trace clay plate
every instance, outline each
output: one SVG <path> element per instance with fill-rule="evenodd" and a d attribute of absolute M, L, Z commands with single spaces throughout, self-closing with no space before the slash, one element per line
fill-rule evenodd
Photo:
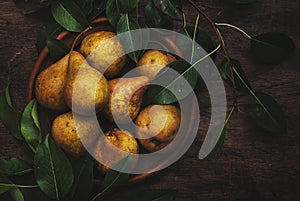
<path fill-rule="evenodd" d="M 27 102 L 31 101 L 34 97 L 34 88 L 35 80 L 38 74 L 53 63 L 48 53 L 48 49 L 49 48 L 45 47 L 40 54 L 31 72 L 27 89 Z M 43 133 L 50 133 L 51 129 L 51 125 L 56 116 L 60 115 L 62 113 L 51 110 L 45 108 L 41 106 L 38 106 L 39 116 L 41 127 Z M 94 32 L 101 31 L 115 31 L 113 27 L 109 24 L 106 17 L 99 17 L 92 22 L 91 25 L 93 28 L 84 34 L 80 39 L 84 38 L 84 36 Z M 57 37 L 57 39 L 62 40 L 70 46 L 75 38 L 78 34 L 66 31 L 62 31 Z M 132 184 L 140 182 L 153 176 L 157 172 L 148 173 L 136 175 L 132 175 L 129 179 L 127 184 Z M 177 55 L 181 55 L 181 53 L 178 49 L 174 42 L 168 38 L 165 40 L 169 43 L 170 47 L 174 49 L 177 53 Z M 96 176 L 94 180 L 95 184 L 100 184 L 102 181 L 101 177 Z M 193 122 L 192 119 L 194 115 L 192 113 L 190 116 L 191 119 L 189 120 L 190 124 L 189 127 L 193 126 Z M 195 103 L 191 105 L 195 108 Z M 188 134 L 188 129 L 187 132 Z"/>

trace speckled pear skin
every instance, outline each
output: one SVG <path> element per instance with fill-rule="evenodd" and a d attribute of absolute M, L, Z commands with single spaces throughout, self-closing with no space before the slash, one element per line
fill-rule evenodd
<path fill-rule="evenodd" d="M 176 58 L 170 54 L 167 54 L 161 51 L 157 50 L 148 50 L 142 57 L 139 61 L 137 65 L 138 66 L 137 68 L 139 75 L 148 77 L 151 80 L 155 78 L 162 68 L 166 66 L 171 62 L 176 60 Z"/>
<path fill-rule="evenodd" d="M 176 106 L 172 105 L 149 105 L 141 111 L 136 120 L 137 129 L 137 133 L 139 141 L 144 148 L 151 152 L 154 152 L 160 150 L 166 146 L 175 138 L 180 126 L 181 119 L 181 115 L 180 111 Z"/>
<path fill-rule="evenodd" d="M 35 97 L 39 104 L 43 106 L 44 107 L 54 110 L 62 111 L 66 111 L 68 108 L 64 98 L 64 89 L 66 80 L 67 70 L 67 66 L 68 62 L 69 54 L 68 54 L 61 59 L 44 70 L 39 74 L 35 82 Z"/>
<path fill-rule="evenodd" d="M 93 145 L 97 138 L 99 134 L 99 128 L 97 120 L 93 118 L 81 116 L 76 115 L 75 119 L 72 112 L 68 112 L 59 116 L 53 121 L 52 128 L 52 137 L 61 148 L 68 153 L 73 156 L 78 157 L 86 153 L 85 145 L 89 147 Z"/>
<path fill-rule="evenodd" d="M 111 78 L 119 73 L 126 63 L 126 57 L 122 46 L 119 40 L 113 32 L 101 31 L 90 34 L 83 39 L 80 49 L 80 52 L 85 56 L 86 56 L 88 61 L 91 66 L 103 73 L 106 77 Z"/>
<path fill-rule="evenodd" d="M 111 121 L 115 121 L 121 124 L 125 124 L 136 118 L 140 109 L 142 103 L 143 95 L 148 88 L 149 78 L 142 76 L 137 77 L 129 78 L 117 78 L 109 81 L 110 94 L 108 103 L 103 110 L 103 114 L 107 119 Z"/>
<path fill-rule="evenodd" d="M 115 153 L 107 150 L 108 146 L 114 146 L 125 152 L 130 153 L 138 154 L 139 150 L 137 141 L 136 140 L 128 131 L 117 129 L 112 129 L 112 130 L 106 132 L 104 135 L 108 141 L 101 140 L 99 139 L 95 146 L 94 155 L 96 159 L 102 157 L 101 155 L 105 154 L 111 160 L 110 163 L 114 164 L 118 162 L 117 158 L 122 158 L 126 157 L 126 153 L 123 153 L 123 155 L 116 158 L 116 154 L 120 153 L 121 152 Z M 101 173 L 105 174 L 109 169 L 108 167 L 100 163 L 98 163 L 98 168 Z"/>
<path fill-rule="evenodd" d="M 100 72 L 93 68 L 89 66 L 84 57 L 78 52 L 74 51 L 72 54 L 70 64 L 68 71 L 65 89 L 64 97 L 67 104 L 73 111 L 81 115 L 91 116 L 103 109 L 108 101 L 109 95 L 109 87 L 108 82 L 104 76 Z"/>

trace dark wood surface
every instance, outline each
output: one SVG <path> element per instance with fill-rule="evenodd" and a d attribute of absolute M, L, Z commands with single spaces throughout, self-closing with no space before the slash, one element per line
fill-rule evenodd
<path fill-rule="evenodd" d="M 276 66 L 267 66 L 257 63 L 249 53 L 249 41 L 236 31 L 224 28 L 222 32 L 229 52 L 232 57 L 240 60 L 253 87 L 258 90 L 272 94 L 282 106 L 287 116 L 288 133 L 275 135 L 264 132 L 258 128 L 243 114 L 234 114 L 230 122 L 222 155 L 211 161 L 197 159 L 198 153 L 204 137 L 207 119 L 203 120 L 198 136 L 189 151 L 178 161 L 152 178 L 140 184 L 128 187 L 112 198 L 109 197 L 105 200 L 121 200 L 122 196 L 138 189 L 151 188 L 170 188 L 179 190 L 176 201 L 191 200 L 256 200 L 278 200 L 295 201 L 300 199 L 300 108 L 299 104 L 300 86 L 299 69 L 300 57 L 298 48 L 286 61 Z M 7 83 L 11 82 L 11 89 L 12 101 L 20 114 L 26 104 L 26 88 L 30 72 L 35 62 L 37 55 L 35 44 L 36 36 L 41 25 L 37 20 L 24 17 L 11 0 L 0 0 L 0 90 L 4 89 Z M 249 33 L 253 35 L 269 31 L 278 31 L 286 33 L 294 40 L 297 48 L 300 44 L 300 28 L 299 24 L 300 18 L 300 0 L 288 0 L 260 1 L 248 6 L 238 6 L 233 4 L 228 0 L 195 1 L 205 8 L 207 13 L 217 22 L 228 22 L 243 28 Z M 23 155 L 20 150 L 20 143 L 13 139 L 4 126 L 0 123 L 0 158 L 6 158 Z M 190 6 L 185 5 L 184 9 L 187 14 L 187 19 L 192 22 L 198 13 Z M 209 28 L 202 19 L 199 24 Z M 10 200 L 10 197 L 0 197 L 0 200 Z M 228 89 L 228 98 L 232 97 L 231 91 Z M 34 197 L 28 201 L 35 201 Z"/>

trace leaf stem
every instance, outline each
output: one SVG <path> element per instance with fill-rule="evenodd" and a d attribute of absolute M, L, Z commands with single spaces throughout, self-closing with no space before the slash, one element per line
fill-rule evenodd
<path fill-rule="evenodd" d="M 248 90 L 250 93 L 263 108 L 273 121 L 276 122 L 276 121 L 273 117 L 268 110 L 261 101 L 249 87 L 245 82 L 243 79 L 238 73 L 234 67 L 233 68 L 234 72 L 235 72 L 243 84 Z"/>
<path fill-rule="evenodd" d="M 236 87 L 235 78 L 234 80 L 234 75 L 231 64 L 230 66 L 230 75 L 232 80 L 234 91 L 233 90 L 233 95 L 235 98 L 234 105 L 238 104 L 237 103 Z M 219 29 L 217 29 L 217 31 L 219 34 L 221 41 L 223 45 L 223 47 L 225 47 L 225 43 L 223 38 L 221 34 Z M 230 62 L 230 58 L 228 55 L 227 58 L 228 62 Z"/>
<path fill-rule="evenodd" d="M 220 42 L 225 55 L 225 57 L 230 63 L 230 57 L 225 46 L 225 43 L 221 33 L 217 26 L 228 26 L 238 30 L 244 34 L 249 38 L 251 39 L 252 37 L 244 31 L 241 29 L 233 25 L 225 23 L 215 23 L 204 11 L 191 0 L 188 0 L 188 1 L 197 11 L 203 15 L 210 24 L 214 31 L 219 41 Z M 233 86 L 234 90 L 233 89 L 234 103 L 235 107 L 237 107 L 237 98 L 236 89 L 236 85 L 234 77 L 234 73 L 232 67 L 233 66 L 230 66 L 230 70 L 231 78 L 233 82 Z"/>
<path fill-rule="evenodd" d="M 223 44 L 222 45 L 222 48 L 227 58 L 230 57 L 227 55 L 229 55 L 225 47 L 223 42 L 222 42 L 223 40 L 220 34 L 220 33 L 217 28 L 215 23 L 204 11 L 191 0 L 187 0 L 200 14 L 204 16 L 204 17 L 210 24 L 217 37 L 219 41 L 219 43 Z"/>
<path fill-rule="evenodd" d="M 0 186 L 8 187 L 12 187 L 25 188 L 37 188 L 40 186 L 36 185 L 31 185 L 27 186 L 23 185 L 14 184 L 0 183 Z"/>
<path fill-rule="evenodd" d="M 219 29 L 217 29 L 217 31 L 220 37 L 221 42 L 223 46 L 224 47 L 225 47 L 225 43 L 223 38 Z"/>
<path fill-rule="evenodd" d="M 94 201 L 100 197 L 104 192 L 102 190 L 101 192 L 94 196 L 92 200 L 90 201 Z"/>
<path fill-rule="evenodd" d="M 231 117 L 234 110 L 235 110 L 235 106 L 233 106 L 229 114 L 228 115 L 228 116 L 225 121 L 225 125 L 227 125 L 229 120 L 230 120 Z"/>
<path fill-rule="evenodd" d="M 230 75 L 232 80 L 234 91 L 233 89 L 234 103 L 233 101 L 234 107 L 237 107 L 238 103 L 237 102 L 237 98 L 236 87 L 236 83 L 235 81 L 233 68 L 234 68 L 231 64 L 230 67 Z M 228 62 L 232 63 L 231 62 L 231 59 L 229 58 L 228 57 Z"/>
<path fill-rule="evenodd" d="M 237 30 L 243 34 L 251 40 L 252 38 L 250 35 L 240 28 L 231 24 L 227 23 L 215 23 L 216 26 L 226 26 L 234 29 Z"/>
<path fill-rule="evenodd" d="M 221 46 L 220 43 L 215 49 L 203 57 L 201 58 L 197 61 L 190 67 L 184 72 L 184 73 L 192 68 L 197 64 L 210 56 L 216 52 Z"/>
<path fill-rule="evenodd" d="M 120 177 L 121 173 L 119 173 L 117 177 L 115 177 L 113 181 L 99 193 L 95 195 L 93 199 L 90 201 L 95 201 L 108 190 L 109 190 L 110 187 L 116 182 L 119 177 Z"/>
<path fill-rule="evenodd" d="M 55 189 L 56 197 L 58 201 L 60 201 L 59 196 L 57 181 L 56 174 L 54 170 L 54 165 L 51 152 L 50 151 L 50 145 L 48 139 L 47 142 L 49 147 L 48 152 L 50 159 L 51 170 L 52 170 L 51 172 L 53 176 L 53 178 Z"/>
<path fill-rule="evenodd" d="M 187 23 L 186 22 L 186 17 L 184 13 L 182 14 L 183 18 L 183 27 L 185 28 Z"/>
<path fill-rule="evenodd" d="M 197 16 L 194 28 L 193 38 L 192 53 L 190 60 L 190 63 L 194 62 L 193 61 L 194 54 L 195 50 L 195 41 L 197 30 L 198 25 L 199 21 L 199 17 L 200 18 L 198 14 Z"/>
<path fill-rule="evenodd" d="M 106 187 L 105 184 L 105 177 L 104 179 L 104 183 L 102 187 L 102 191 L 94 196 L 91 201 L 95 201 L 102 195 L 108 191 L 111 187 L 115 185 L 115 184 L 122 175 L 123 174 L 122 171 L 118 171 L 116 177 L 114 177 L 114 178 Z M 131 154 L 128 154 L 127 156 L 120 160 L 117 164 L 121 162 L 122 160 L 126 159 L 124 166 L 123 164 L 124 169 L 122 170 L 125 170 L 128 166 L 130 162 L 129 160 L 128 162 L 129 158 L 131 160 Z M 116 171 L 111 169 L 110 169 L 109 171 Z M 127 181 L 129 176 L 128 174 Z M 108 175 L 106 172 L 106 176 Z M 103 187 L 104 185 L 105 187 L 104 189 Z"/>
<path fill-rule="evenodd" d="M 119 173 L 117 177 L 115 177 L 113 181 L 99 193 L 97 195 L 96 194 L 92 200 L 93 201 L 94 201 L 102 195 L 116 182 L 119 177 L 120 177 L 121 173 Z"/>

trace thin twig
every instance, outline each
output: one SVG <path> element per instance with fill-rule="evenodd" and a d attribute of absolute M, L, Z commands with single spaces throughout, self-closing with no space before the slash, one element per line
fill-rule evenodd
<path fill-rule="evenodd" d="M 204 16 L 205 19 L 209 22 L 219 41 L 219 43 L 220 43 L 225 55 L 225 59 L 226 58 L 228 62 L 230 62 L 230 58 L 228 53 L 226 49 L 224 40 L 215 22 L 202 10 L 205 10 L 199 7 L 201 6 L 197 6 L 192 0 L 188 0 L 188 1 L 200 14 Z M 235 108 L 237 105 L 237 98 L 236 89 L 236 85 L 234 77 L 234 72 L 231 65 L 230 66 L 230 72 L 233 83 L 233 85 L 234 91 L 233 89 L 234 102 Z M 238 28 L 234 26 L 233 28 Z M 224 25 L 223 23 L 222 25 Z"/>
<path fill-rule="evenodd" d="M 226 26 L 234 29 L 237 30 L 243 34 L 248 38 L 251 40 L 252 38 L 250 35 L 243 30 L 238 27 L 228 23 L 215 23 L 216 26 Z"/>
<path fill-rule="evenodd" d="M 188 1 L 200 14 L 204 16 L 204 17 L 210 24 L 218 39 L 220 44 L 222 44 L 222 48 L 224 52 L 226 57 L 229 57 L 226 49 L 222 41 L 222 37 L 221 37 L 220 33 L 219 33 L 214 21 L 201 9 L 203 8 L 201 8 L 195 4 L 192 0 L 188 0 Z"/>

